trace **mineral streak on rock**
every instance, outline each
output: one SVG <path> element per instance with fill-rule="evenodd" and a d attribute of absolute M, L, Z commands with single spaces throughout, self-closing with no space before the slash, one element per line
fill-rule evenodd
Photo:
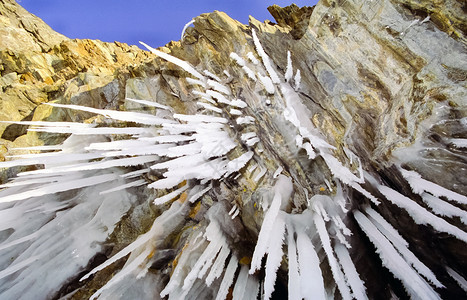
<path fill-rule="evenodd" d="M 1 141 L 0 240 L 0 298 L 9 299 L 274 299 L 406 299 L 461 299 L 467 295 L 466 233 L 467 66 L 465 5 L 458 1 L 320 1 L 315 7 L 275 6 L 268 8 L 278 24 L 251 19 L 247 26 L 218 11 L 196 17 L 180 41 L 147 52 L 119 43 L 67 39 L 10 0 L 0 0 Z"/>

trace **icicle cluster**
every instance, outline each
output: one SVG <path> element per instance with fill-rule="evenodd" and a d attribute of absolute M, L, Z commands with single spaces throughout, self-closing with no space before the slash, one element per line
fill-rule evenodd
<path fill-rule="evenodd" d="M 44 151 L 39 154 L 18 155 L 15 160 L 0 163 L 2 168 L 40 164 L 42 168 L 21 173 L 0 188 L 0 229 L 13 232 L 0 242 L 0 294 L 2 298 L 11 299 L 35 295 L 50 296 L 65 282 L 86 268 L 91 258 L 101 251 L 102 246 L 122 217 L 138 199 L 123 191 L 142 186 L 156 190 L 153 204 L 163 207 L 164 212 L 155 219 L 150 230 L 138 237 L 135 241 L 80 279 L 85 280 L 129 254 L 124 267 L 92 296 L 110 299 L 118 298 L 131 283 L 151 275 L 149 271 L 164 240 L 183 223 L 192 203 L 201 201 L 212 192 L 214 182 L 250 176 L 254 183 L 273 182 L 271 191 L 263 194 L 263 202 L 256 208 L 262 210 L 263 220 L 250 261 L 240 258 L 225 232 L 226 223 L 242 217 L 242 203 L 232 203 L 222 222 L 208 215 L 220 205 L 217 201 L 205 214 L 207 218 L 185 239 L 183 249 L 176 255 L 168 283 L 158 291 L 161 297 L 172 299 L 225 299 L 231 291 L 233 299 L 256 299 L 260 292 L 262 299 L 270 299 L 274 291 L 278 273 L 287 261 L 289 299 L 327 299 L 334 296 L 334 289 L 325 288 L 334 285 L 343 299 L 367 299 L 364 284 L 352 259 L 351 231 L 347 226 L 348 218 L 353 218 L 375 247 L 383 265 L 399 280 L 412 298 L 435 299 L 439 297 L 436 290 L 445 287 L 435 275 L 409 248 L 409 244 L 376 209 L 383 200 L 405 210 L 415 223 L 429 225 L 435 230 L 449 234 L 467 243 L 467 233 L 441 217 L 460 218 L 466 225 L 466 212 L 442 198 L 466 205 L 467 198 L 423 179 L 418 173 L 400 168 L 401 174 L 432 212 L 364 172 L 361 160 L 347 148 L 342 149 L 348 160 L 341 158 L 338 151 L 310 120 L 310 111 L 303 103 L 299 93 L 301 79 L 299 70 L 294 73 L 291 52 L 287 53 L 287 68 L 283 77 L 265 51 L 253 29 L 252 38 L 257 53 L 230 53 L 231 63 L 253 83 L 257 82 L 264 88 L 260 97 L 267 97 L 266 103 L 281 112 L 279 120 L 294 130 L 295 144 L 289 146 L 292 152 L 304 149 L 310 161 L 322 160 L 332 176 L 325 181 L 329 193 L 308 196 L 310 191 L 297 183 L 293 175 L 280 166 L 273 172 L 261 161 L 262 139 L 255 129 L 256 115 L 248 114 L 250 103 L 236 98 L 225 80 L 207 70 L 199 71 L 189 63 L 145 45 L 153 53 L 185 70 L 191 77 L 185 79 L 198 89 L 192 90 L 203 113 L 191 115 L 177 113 L 171 108 L 146 99 L 126 99 L 140 104 L 167 111 L 167 117 L 163 118 L 144 113 L 104 110 L 73 105 L 49 104 L 57 108 L 79 110 L 101 115 L 111 120 L 139 124 L 132 128 L 61 122 L 17 122 L 29 126 L 31 131 L 72 134 L 63 144 L 29 149 Z M 370 201 L 365 205 L 349 213 L 347 196 L 343 189 L 356 191 Z M 291 210 L 298 192 L 306 194 L 306 208 Z M 465 289 L 465 279 L 448 267 L 447 272 Z M 333 283 L 323 276 L 323 260 L 327 260 Z M 229 125 L 239 125 L 243 131 L 237 134 Z"/>

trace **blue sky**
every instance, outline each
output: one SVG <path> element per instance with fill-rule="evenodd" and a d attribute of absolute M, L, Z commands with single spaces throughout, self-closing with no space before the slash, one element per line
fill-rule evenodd
<path fill-rule="evenodd" d="M 154 47 L 162 46 L 172 40 L 179 40 L 183 26 L 194 17 L 206 12 L 217 10 L 223 11 L 243 23 L 247 23 L 249 14 L 262 21 L 273 19 L 267 10 L 268 5 L 276 4 L 282 6 L 287 6 L 293 2 L 300 6 L 306 5 L 311 6 L 316 4 L 317 0 L 278 0 L 274 1 L 268 0 L 231 0 L 225 1 L 211 0 L 74 0 L 17 0 L 18 3 L 30 12 L 41 18 L 55 30 L 71 38 L 83 38 L 98 39 L 108 42 L 118 41 L 136 45 L 141 40 Z"/>

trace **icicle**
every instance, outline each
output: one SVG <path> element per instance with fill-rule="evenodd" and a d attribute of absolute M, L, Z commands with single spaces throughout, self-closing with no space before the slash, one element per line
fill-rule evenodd
<path fill-rule="evenodd" d="M 212 97 L 207 94 L 203 92 L 201 92 L 197 90 L 192 90 L 191 93 L 195 95 L 200 97 L 200 98 L 209 102 L 213 104 L 217 104 L 216 103 L 213 99 L 212 101 Z"/>
<path fill-rule="evenodd" d="M 213 111 L 217 113 L 222 113 L 222 110 L 221 109 L 210 104 L 205 103 L 201 102 L 197 102 L 197 104 L 205 108 L 206 109 Z"/>
<path fill-rule="evenodd" d="M 191 237 L 189 242 L 185 244 L 184 250 L 178 260 L 178 263 L 173 272 L 170 278 L 170 281 L 160 293 L 160 296 L 163 298 L 170 294 L 170 298 L 177 297 L 177 299 L 184 299 L 180 296 L 182 296 L 183 290 L 181 289 L 181 285 L 185 277 L 186 267 L 192 265 L 190 253 L 196 253 L 200 247 L 204 245 L 206 241 L 202 238 L 202 234 L 200 231 L 198 234 Z"/>
<path fill-rule="evenodd" d="M 188 293 L 193 285 L 195 280 L 203 277 L 212 264 L 214 259 L 219 252 L 224 242 L 219 226 L 216 222 L 211 221 L 206 229 L 206 233 L 207 237 L 210 242 L 195 264 L 191 269 L 191 270 L 184 280 L 182 289 L 184 290 L 184 294 Z"/>
<path fill-rule="evenodd" d="M 240 208 L 237 207 L 234 213 L 231 217 L 232 220 L 236 218 L 238 215 L 240 211 Z"/>
<path fill-rule="evenodd" d="M 444 201 L 437 197 L 435 197 L 430 194 L 426 193 L 422 193 L 422 200 L 432 209 L 434 213 L 441 216 L 454 217 L 459 217 L 462 223 L 467 224 L 467 213 L 463 210 L 445 201 Z"/>
<path fill-rule="evenodd" d="M 254 64 L 257 65 L 259 62 L 256 58 L 252 52 L 248 52 L 247 55 L 248 59 Z"/>
<path fill-rule="evenodd" d="M 188 188 L 188 184 L 185 184 L 184 186 L 178 189 L 163 196 L 157 198 L 153 200 L 153 203 L 156 205 L 160 205 L 164 204 L 172 199 L 173 199 L 182 193 Z"/>
<path fill-rule="evenodd" d="M 427 17 L 423 19 L 420 23 L 420 25 L 424 23 L 429 21 L 430 20 L 430 16 L 428 15 Z"/>
<path fill-rule="evenodd" d="M 172 120 L 160 118 L 149 114 L 133 112 L 123 111 L 116 111 L 103 109 L 99 109 L 81 106 L 75 105 L 66 105 L 48 102 L 50 103 L 45 103 L 53 107 L 64 108 L 89 112 L 102 115 L 106 117 L 122 121 L 133 122 L 148 125 L 160 125 L 164 123 L 174 123 L 174 121 Z"/>
<path fill-rule="evenodd" d="M 336 245 L 334 249 L 341 265 L 342 265 L 346 279 L 352 289 L 353 295 L 357 300 L 364 300 L 369 298 L 366 295 L 364 283 L 361 279 L 352 261 L 348 251 L 346 247 L 342 245 Z"/>
<path fill-rule="evenodd" d="M 302 228 L 296 228 L 297 238 L 297 247 L 300 276 L 301 296 L 307 300 L 327 300 L 324 286 L 324 282 L 321 269 L 320 268 L 320 262 L 317 254 L 311 241 Z"/>
<path fill-rule="evenodd" d="M 261 171 L 257 174 L 253 180 L 255 181 L 253 182 L 258 182 L 266 173 L 267 172 L 267 168 L 261 168 Z"/>
<path fill-rule="evenodd" d="M 198 85 L 204 88 L 207 88 L 206 82 L 196 79 L 192 79 L 194 78 L 187 77 L 186 80 L 189 83 L 187 84 L 194 85 Z"/>
<path fill-rule="evenodd" d="M 261 260 L 263 256 L 267 253 L 268 243 L 273 233 L 273 225 L 276 220 L 281 205 L 282 199 L 280 194 L 276 193 L 270 207 L 266 213 L 258 238 L 258 240 L 254 252 L 251 264 L 250 274 L 252 274 L 257 270 L 261 269 Z"/>
<path fill-rule="evenodd" d="M 237 158 L 234 159 L 229 162 L 228 163 L 226 167 L 226 172 L 225 176 L 228 176 L 234 172 L 240 171 L 241 167 L 242 168 L 250 161 L 254 154 L 252 151 L 248 151 L 248 152 L 243 154 Z"/>
<path fill-rule="evenodd" d="M 296 244 L 294 236 L 295 232 L 290 218 L 287 218 L 286 226 L 287 232 L 287 242 L 288 254 L 287 252 L 288 260 L 288 298 L 291 300 L 300 300 L 302 299 L 300 291 L 300 276 L 298 266 L 298 261 Z"/>
<path fill-rule="evenodd" d="M 449 275 L 453 278 L 464 291 L 467 292 L 467 280 L 465 279 L 459 274 L 452 269 L 448 267 L 446 267 L 446 270 Z"/>
<path fill-rule="evenodd" d="M 91 162 L 68 165 L 61 167 L 53 167 L 46 169 L 42 169 L 26 172 L 21 173 L 22 176 L 32 174 L 51 174 L 58 173 L 73 172 L 95 170 L 106 169 L 114 167 L 120 167 L 141 165 L 147 163 L 152 162 L 160 158 L 156 155 L 148 155 L 146 156 L 141 156 L 125 158 L 109 160 L 103 160 L 95 162 Z"/>
<path fill-rule="evenodd" d="M 347 241 L 345 237 L 340 230 L 336 228 L 335 231 L 336 229 L 336 236 L 340 243 L 344 245 L 349 249 L 351 248 L 351 246 L 349 242 Z"/>
<path fill-rule="evenodd" d="M 462 204 L 467 204 L 467 197 L 447 189 L 434 183 L 429 181 L 422 178 L 421 175 L 414 171 L 409 171 L 399 168 L 403 177 L 407 180 L 411 187 L 414 192 L 421 195 L 424 191 L 428 192 L 437 197 L 441 197 L 443 196 L 447 198 Z"/>
<path fill-rule="evenodd" d="M 207 275 L 206 280 L 206 284 L 209 288 L 215 279 L 219 278 L 222 273 L 224 269 L 225 262 L 227 258 L 230 253 L 230 249 L 228 244 L 224 243 L 222 246 L 221 250 L 211 268 L 211 272 Z"/>
<path fill-rule="evenodd" d="M 258 292 L 259 292 L 260 284 L 256 277 L 252 276 L 248 276 L 247 286 L 246 286 L 244 294 L 244 300 L 257 300 Z"/>
<path fill-rule="evenodd" d="M 234 204 L 228 214 L 229 216 L 232 215 L 237 208 L 237 206 L 238 205 Z"/>
<path fill-rule="evenodd" d="M 211 72 L 207 70 L 204 70 L 203 73 L 207 76 L 219 82 L 221 82 L 221 79 L 217 76 Z M 230 75 L 225 74 L 228 76 Z"/>
<path fill-rule="evenodd" d="M 152 237 L 150 232 L 148 232 L 144 234 L 139 236 L 136 240 L 126 247 L 109 259 L 102 264 L 96 267 L 87 274 L 80 279 L 80 281 L 86 280 L 88 278 L 92 275 L 112 264 L 118 260 L 124 257 L 136 249 L 143 245 Z"/>
<path fill-rule="evenodd" d="M 146 169 L 142 168 L 144 169 L 133 171 L 134 172 L 129 172 L 122 175 L 119 176 L 126 179 L 128 179 L 140 176 L 141 175 L 150 172 L 150 169 Z"/>
<path fill-rule="evenodd" d="M 292 64 L 291 55 L 290 51 L 287 51 L 287 66 L 286 71 L 284 76 L 286 80 L 286 82 L 288 82 L 292 79 L 293 75 L 293 69 Z"/>
<path fill-rule="evenodd" d="M 18 193 L 9 195 L 8 196 L 0 197 L 0 203 L 10 202 L 15 201 L 22 200 L 33 197 L 37 197 L 49 194 L 52 194 L 61 192 L 80 188 L 99 184 L 117 179 L 119 177 L 114 174 L 105 174 L 103 175 L 93 176 L 81 179 L 77 179 L 66 182 L 62 182 L 59 184 L 54 183 L 46 185 L 42 185 L 41 187 Z"/>
<path fill-rule="evenodd" d="M 227 87 L 216 81 L 209 79 L 207 82 L 208 86 L 209 86 L 216 90 L 217 91 L 230 96 L 231 94 L 230 90 Z"/>
<path fill-rule="evenodd" d="M 230 53 L 230 58 L 234 60 L 239 66 L 245 66 L 245 62 L 243 58 L 240 57 L 237 53 L 233 52 Z"/>
<path fill-rule="evenodd" d="M 302 146 L 306 151 L 309 158 L 310 159 L 315 159 L 316 157 L 316 153 L 310 143 L 307 142 L 302 145 Z"/>
<path fill-rule="evenodd" d="M 352 232 L 346 226 L 339 215 L 334 215 L 336 216 L 332 216 L 331 218 L 336 226 L 341 230 L 342 230 L 343 233 L 348 236 L 352 235 Z"/>
<path fill-rule="evenodd" d="M 225 124 L 229 121 L 228 120 L 222 117 L 211 116 L 207 115 L 200 114 L 190 115 L 179 114 L 175 114 L 172 116 L 176 119 L 187 122 L 194 123 L 220 123 Z"/>
<path fill-rule="evenodd" d="M 346 184 L 349 185 L 353 182 L 359 183 L 363 182 L 356 176 L 347 168 L 342 165 L 333 155 L 326 153 L 322 152 L 321 155 L 322 156 L 333 175 Z"/>
<path fill-rule="evenodd" d="M 313 210 L 319 214 L 323 217 L 325 221 L 329 221 L 330 220 L 328 215 L 326 209 L 324 209 L 323 202 L 321 201 L 327 201 L 331 200 L 330 197 L 323 195 L 314 195 L 310 200 L 313 204 Z"/>
<path fill-rule="evenodd" d="M 225 300 L 226 297 L 228 293 L 229 289 L 232 284 L 234 277 L 236 271 L 238 267 L 238 258 L 234 255 L 232 255 L 230 259 L 227 267 L 225 271 L 224 276 L 219 288 L 218 293 L 216 297 L 216 300 Z"/>
<path fill-rule="evenodd" d="M 300 70 L 298 69 L 296 72 L 296 74 L 294 78 L 294 84 L 295 82 L 294 89 L 297 90 L 300 88 L 301 78 Z"/>
<path fill-rule="evenodd" d="M 437 279 L 433 272 L 420 261 L 408 248 L 408 244 L 389 223 L 382 218 L 377 212 L 372 209 L 368 207 L 365 211 L 370 215 L 370 220 L 375 226 L 393 245 L 395 249 L 397 249 L 400 254 L 418 273 L 422 275 L 437 287 L 442 288 L 444 287 Z M 375 222 L 371 221 L 375 219 Z"/>
<path fill-rule="evenodd" d="M 168 189 L 173 187 L 184 181 L 186 179 L 180 178 L 162 178 L 164 179 L 156 180 L 158 181 L 152 183 L 147 186 L 148 188 L 161 189 Z"/>
<path fill-rule="evenodd" d="M 194 195 L 189 196 L 188 201 L 191 203 L 193 203 L 203 196 L 203 195 L 213 187 L 209 186 L 205 188 L 200 190 L 200 191 L 193 194 Z"/>
<path fill-rule="evenodd" d="M 280 175 L 283 170 L 282 166 L 279 166 L 274 173 L 273 176 L 274 180 L 276 178 Z"/>
<path fill-rule="evenodd" d="M 206 93 L 210 96 L 215 99 L 220 103 L 221 103 L 225 104 L 230 105 L 231 103 L 225 96 L 218 92 L 211 90 L 207 90 Z"/>
<path fill-rule="evenodd" d="M 101 192 L 98 194 L 103 195 L 109 193 L 110 193 L 123 190 L 131 187 L 142 186 L 140 185 L 146 184 L 146 180 L 142 179 L 141 180 L 137 180 L 120 186 L 110 189 Z"/>
<path fill-rule="evenodd" d="M 247 75 L 251 80 L 256 81 L 256 76 L 254 72 L 249 68 L 247 66 L 243 66 L 242 69 Z"/>
<path fill-rule="evenodd" d="M 129 275 L 141 265 L 147 259 L 150 254 L 152 250 L 153 249 L 145 249 L 145 250 L 129 263 L 127 262 L 122 270 L 114 276 L 113 276 L 111 280 L 93 294 L 89 299 L 91 300 L 95 299 L 104 291 L 108 289 L 120 281 L 125 277 Z"/>
<path fill-rule="evenodd" d="M 13 158 L 23 158 L 9 161 L 0 162 L 0 168 L 8 168 L 16 166 L 23 166 L 39 164 L 48 165 L 66 164 L 75 163 L 82 161 L 86 161 L 101 158 L 104 156 L 100 153 L 70 153 L 70 154 L 62 152 L 51 152 L 53 153 L 48 153 L 32 154 L 13 156 Z"/>
<path fill-rule="evenodd" d="M 255 248 L 251 264 L 250 274 L 252 274 L 261 267 L 261 259 L 267 252 L 268 247 L 271 236 L 273 232 L 274 223 L 278 215 L 283 202 L 287 201 L 290 197 L 292 193 L 293 189 L 293 185 L 291 179 L 280 174 L 274 187 L 274 195 L 272 203 L 269 209 L 268 209 L 264 218 L 258 238 L 257 244 Z"/>
<path fill-rule="evenodd" d="M 195 77 L 203 81 L 205 80 L 205 77 L 197 71 L 188 63 L 187 62 L 168 54 L 155 49 L 142 42 L 139 42 L 144 46 L 148 49 L 148 50 L 166 60 L 177 65 Z"/>
<path fill-rule="evenodd" d="M 285 231 L 285 213 L 280 211 L 275 219 L 272 229 L 273 234 L 270 236 L 268 245 L 267 250 L 268 255 L 266 260 L 265 273 L 266 273 L 264 283 L 264 299 L 269 300 L 274 290 L 277 275 L 277 271 L 279 267 L 282 260 L 283 254 L 282 248 Z"/>
<path fill-rule="evenodd" d="M 436 216 L 431 213 L 410 199 L 390 188 L 385 186 L 379 186 L 378 188 L 381 193 L 389 200 L 394 204 L 406 210 L 413 220 L 418 224 L 428 224 L 432 226 L 435 230 L 448 233 L 465 242 L 467 242 L 467 233 L 460 229 L 450 224 L 443 219 Z"/>
<path fill-rule="evenodd" d="M 253 137 L 255 138 L 252 138 L 247 141 L 246 140 L 246 145 L 250 147 L 254 146 L 256 144 L 260 141 L 258 137 Z"/>
<path fill-rule="evenodd" d="M 354 211 L 354 216 L 361 229 L 363 230 L 370 240 L 375 246 L 384 266 L 397 278 L 401 280 L 406 289 L 413 298 L 420 299 L 439 299 L 438 294 L 415 272 L 399 254 L 385 237 L 377 229 L 363 213 L 359 211 Z"/>
<path fill-rule="evenodd" d="M 348 287 L 342 277 L 342 272 L 332 250 L 331 243 L 326 227 L 325 223 L 320 214 L 314 213 L 313 218 L 315 224 L 322 244 L 324 249 L 335 281 L 338 287 L 340 292 L 343 299 L 351 299 L 350 291 L 349 291 Z"/>
<path fill-rule="evenodd" d="M 375 204 L 375 205 L 379 205 L 380 203 L 380 201 L 369 192 L 366 190 L 359 184 L 355 182 L 351 182 L 350 185 L 353 188 Z"/>
<path fill-rule="evenodd" d="M 173 112 L 173 108 L 169 106 L 163 105 L 156 102 L 145 100 L 141 100 L 130 98 L 125 98 L 125 100 L 126 100 L 141 104 L 148 106 L 154 107 L 166 110 L 172 112 Z"/>
<path fill-rule="evenodd" d="M 256 49 L 257 53 L 259 54 L 268 73 L 273 83 L 279 84 L 280 80 L 277 74 L 273 68 L 271 64 L 269 56 L 266 54 L 258 38 L 254 29 L 252 29 L 252 35 L 253 39 Z"/>
<path fill-rule="evenodd" d="M 151 137 L 143 137 L 138 139 L 138 140 L 147 142 L 152 143 L 156 142 L 157 143 L 174 143 L 190 141 L 195 139 L 195 137 L 190 135 L 159 135 L 161 136 Z"/>
<path fill-rule="evenodd" d="M 247 117 L 240 117 L 236 119 L 237 124 L 241 125 L 242 124 L 250 124 L 254 123 L 255 119 L 254 118 L 250 116 L 245 116 Z"/>
<path fill-rule="evenodd" d="M 119 140 L 107 142 L 102 142 L 92 143 L 88 146 L 84 148 L 84 149 L 88 151 L 93 150 L 100 150 L 104 151 L 113 150 L 130 149 L 136 147 L 147 146 L 153 144 L 147 141 L 136 139 L 130 139 L 128 140 Z"/>
<path fill-rule="evenodd" d="M 183 28 L 181 35 L 180 41 L 181 40 L 183 40 L 185 33 L 186 29 L 196 21 L 193 18 L 191 21 L 186 24 L 185 25 Z"/>
<path fill-rule="evenodd" d="M 152 131 L 151 129 L 139 127 L 126 127 L 122 128 L 108 127 L 100 127 L 96 128 L 88 127 L 83 128 L 65 127 L 33 127 L 28 129 L 28 131 L 37 132 L 58 133 L 80 135 L 138 135 L 147 133 Z"/>
<path fill-rule="evenodd" d="M 233 115 L 238 115 L 236 116 L 242 115 L 242 112 L 240 110 L 236 109 L 230 109 L 229 113 Z"/>
<path fill-rule="evenodd" d="M 240 108 L 246 108 L 248 105 L 243 101 L 239 99 L 234 99 L 236 100 L 232 100 L 230 104 L 233 106 Z"/>
<path fill-rule="evenodd" d="M 263 76 L 258 73 L 257 75 L 265 89 L 268 94 L 273 95 L 275 94 L 275 88 L 273 82 L 272 82 L 270 77 L 266 76 Z"/>
<path fill-rule="evenodd" d="M 41 256 L 40 255 L 36 255 L 26 259 L 20 262 L 9 266 L 5 269 L 1 271 L 0 272 L 0 279 L 12 274 L 24 268 L 34 262 L 40 259 Z"/>
<path fill-rule="evenodd" d="M 392 225 L 383 218 L 380 214 L 370 207 L 365 207 L 365 211 L 372 220 L 374 220 L 373 224 L 389 239 L 393 241 L 397 241 L 400 244 L 406 247 L 410 246 L 409 245 L 407 241 L 401 236 L 400 235 Z"/>
<path fill-rule="evenodd" d="M 233 300 L 244 300 L 246 286 L 247 286 L 249 274 L 248 276 L 248 268 L 246 265 L 242 265 L 237 279 L 233 290 Z"/>

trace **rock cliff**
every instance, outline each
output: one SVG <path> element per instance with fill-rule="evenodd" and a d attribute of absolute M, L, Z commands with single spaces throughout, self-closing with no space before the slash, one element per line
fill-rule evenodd
<path fill-rule="evenodd" d="M 215 299 L 326 299 L 460 299 L 466 297 L 466 215 L 467 86 L 466 3 L 461 1 L 323 0 L 314 7 L 268 7 L 276 23 L 251 19 L 246 26 L 217 11 L 196 17 L 192 28 L 188 27 L 182 40 L 148 52 L 126 44 L 70 39 L 59 34 L 11 0 L 0 0 L 0 115 L 2 184 L 0 194 L 0 299 L 26 299 Z"/>

